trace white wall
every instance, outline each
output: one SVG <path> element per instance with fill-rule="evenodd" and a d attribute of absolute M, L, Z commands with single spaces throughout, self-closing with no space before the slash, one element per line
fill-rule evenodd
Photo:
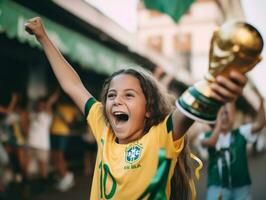
<path fill-rule="evenodd" d="M 264 48 L 262 53 L 263 59 L 252 71 L 248 73 L 255 84 L 264 97 L 265 99 L 266 97 L 266 49 L 265 45 L 266 41 L 266 20 L 265 22 L 266 16 L 266 11 L 265 13 L 266 5 L 266 1 L 264 0 L 242 0 L 242 4 L 246 18 L 246 20 L 257 28 L 261 34 L 264 40 Z"/>

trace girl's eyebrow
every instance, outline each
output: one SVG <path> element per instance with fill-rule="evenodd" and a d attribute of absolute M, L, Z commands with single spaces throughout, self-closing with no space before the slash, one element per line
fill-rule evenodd
<path fill-rule="evenodd" d="M 132 88 L 127 88 L 129 89 L 124 89 L 125 92 L 129 92 L 132 91 L 130 92 L 140 93 L 138 91 Z M 116 89 L 112 89 L 112 88 L 108 90 L 108 94 L 110 92 L 117 92 L 117 90 Z"/>
<path fill-rule="evenodd" d="M 108 92 L 116 92 L 116 90 L 114 89 L 109 89 Z"/>
<path fill-rule="evenodd" d="M 131 89 L 125 89 L 125 91 L 130 91 L 137 92 L 137 90 L 133 89 L 129 88 Z"/>

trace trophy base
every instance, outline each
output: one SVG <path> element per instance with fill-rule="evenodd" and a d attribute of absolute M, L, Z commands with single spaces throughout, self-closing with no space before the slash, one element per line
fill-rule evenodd
<path fill-rule="evenodd" d="M 176 106 L 180 112 L 181 112 L 188 117 L 192 119 L 201 123 L 214 124 L 215 124 L 216 120 L 216 119 L 213 120 L 203 119 L 195 115 L 194 115 L 190 112 L 183 108 L 180 103 L 178 99 L 176 102 Z"/>
<path fill-rule="evenodd" d="M 183 114 L 192 119 L 203 123 L 214 124 L 216 121 L 217 115 L 219 110 L 223 104 L 214 100 L 214 99 L 208 97 L 203 95 L 199 90 L 193 86 L 189 88 L 188 88 L 176 102 L 177 107 Z"/>

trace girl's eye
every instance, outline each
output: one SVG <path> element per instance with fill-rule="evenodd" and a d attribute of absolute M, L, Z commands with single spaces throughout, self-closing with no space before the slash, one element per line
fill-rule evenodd
<path fill-rule="evenodd" d="M 110 92 L 107 96 L 107 98 L 114 98 L 115 96 L 115 94 L 111 93 Z"/>
<path fill-rule="evenodd" d="M 134 97 L 134 94 L 128 93 L 127 92 L 126 97 Z"/>

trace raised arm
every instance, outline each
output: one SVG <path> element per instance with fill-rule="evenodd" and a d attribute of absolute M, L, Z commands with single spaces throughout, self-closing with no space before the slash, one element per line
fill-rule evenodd
<path fill-rule="evenodd" d="M 56 102 L 59 98 L 60 93 L 60 89 L 59 88 L 55 90 L 48 98 L 46 104 L 46 109 L 49 113 L 50 111 L 51 113 L 52 107 Z"/>
<path fill-rule="evenodd" d="M 50 39 L 45 30 L 40 17 L 36 17 L 26 21 L 25 28 L 28 33 L 34 34 L 36 38 L 42 46 L 47 57 L 49 61 L 53 71 L 56 77 L 66 94 L 68 94 L 77 105 L 82 112 L 84 112 L 84 107 L 86 102 L 91 96 L 91 95 L 84 86 L 81 81 L 80 78 L 76 72 L 71 66 L 65 59 L 57 48 Z"/>
<path fill-rule="evenodd" d="M 220 134 L 222 132 L 221 130 L 222 122 L 221 117 L 224 111 L 224 108 L 222 108 L 219 112 L 218 114 L 217 121 L 215 125 L 212 133 L 210 137 L 208 138 L 206 138 L 201 141 L 201 145 L 204 147 L 215 147 Z"/>
<path fill-rule="evenodd" d="M 6 107 L 0 106 L 0 113 L 4 114 L 8 114 L 13 110 L 17 103 L 18 99 L 18 95 L 16 93 L 12 93 L 11 99 L 9 104 Z"/>
<path fill-rule="evenodd" d="M 260 104 L 257 115 L 255 120 L 252 124 L 252 126 L 251 130 L 252 134 L 255 134 L 261 131 L 262 130 L 266 123 L 265 111 L 264 104 L 264 99 L 260 94 L 259 96 L 260 100 Z"/>
<path fill-rule="evenodd" d="M 246 76 L 241 73 L 237 71 L 231 71 L 228 78 L 227 78 L 223 76 L 217 76 L 216 81 L 211 84 L 211 91 L 212 89 L 211 97 L 214 99 L 223 103 L 235 101 L 234 100 L 241 94 L 243 89 L 247 82 L 247 80 Z M 183 114 L 178 110 L 176 109 L 173 114 L 173 139 L 176 140 L 182 137 L 187 131 L 193 123 L 194 121 Z"/>

